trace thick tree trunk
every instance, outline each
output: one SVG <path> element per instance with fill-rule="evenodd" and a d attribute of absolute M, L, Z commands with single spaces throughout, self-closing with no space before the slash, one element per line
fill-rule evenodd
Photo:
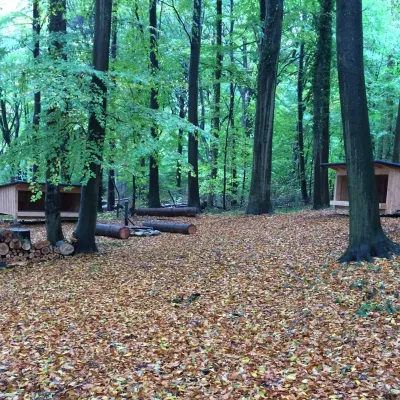
<path fill-rule="evenodd" d="M 343 262 L 356 261 L 366 259 L 370 261 L 374 257 L 389 257 L 391 253 L 400 254 L 400 247 L 387 238 L 381 227 L 377 194 L 374 172 L 372 147 L 369 122 L 364 72 L 363 51 L 362 0 L 337 0 L 337 41 L 339 85 L 348 179 L 350 214 L 350 224 L 349 247 L 339 260 Z"/>
<path fill-rule="evenodd" d="M 214 205 L 214 199 L 216 182 L 218 171 L 219 134 L 220 132 L 220 114 L 221 88 L 222 66 L 223 59 L 222 46 L 222 0 L 216 0 L 216 45 L 215 43 L 216 51 L 216 61 L 214 73 L 214 106 L 212 122 L 212 129 L 213 139 L 211 147 L 212 164 L 210 178 L 211 185 L 210 186 L 210 192 L 208 198 L 208 206 L 212 208 Z"/>
<path fill-rule="evenodd" d="M 300 44 L 299 53 L 298 81 L 298 111 L 297 134 L 297 143 L 299 162 L 299 174 L 302 197 L 303 203 L 307 204 L 309 200 L 307 190 L 307 183 L 305 169 L 304 144 L 304 131 L 303 126 L 305 105 L 303 100 L 304 82 L 304 42 Z"/>
<path fill-rule="evenodd" d="M 95 74 L 92 78 L 92 85 L 93 89 L 101 99 L 100 103 L 91 105 L 88 129 L 89 140 L 99 151 L 95 155 L 96 161 L 91 162 L 89 166 L 90 172 L 94 175 L 89 178 L 86 186 L 82 186 L 81 201 L 78 224 L 74 234 L 78 241 L 78 246 L 77 251 L 81 253 L 89 253 L 96 252 L 97 248 L 95 240 L 95 231 L 97 216 L 97 209 L 96 205 L 98 196 L 100 179 L 100 165 L 102 157 L 105 135 L 105 126 L 103 122 L 106 118 L 107 98 L 107 87 Z M 108 71 L 109 63 L 109 54 L 111 30 L 112 0 L 96 0 L 95 27 L 95 32 L 93 58 L 94 68 L 99 71 Z M 100 116 L 94 110 L 100 106 L 101 112 Z"/>
<path fill-rule="evenodd" d="M 157 46 L 158 48 L 157 38 L 158 34 L 157 29 L 157 5 L 156 0 L 150 0 L 149 18 L 150 26 L 150 64 L 152 79 L 153 80 L 150 95 L 150 108 L 153 110 L 159 110 L 158 98 L 158 90 L 155 85 L 159 66 L 157 55 Z M 149 169 L 149 188 L 148 203 L 149 207 L 153 207 L 156 208 L 161 206 L 159 190 L 159 178 L 158 155 L 157 150 L 150 156 Z M 154 140 L 158 141 L 158 127 L 154 124 L 151 128 L 151 134 Z"/>
<path fill-rule="evenodd" d="M 394 144 L 393 155 L 393 162 L 398 163 L 400 162 L 400 99 L 398 105 L 398 110 L 396 123 L 395 134 Z"/>
<path fill-rule="evenodd" d="M 321 6 L 318 24 L 318 39 L 314 69 L 313 85 L 314 107 L 313 139 L 314 143 L 314 176 L 313 209 L 320 209 L 325 206 L 329 206 L 329 198 L 328 169 L 320 166 L 321 163 L 327 163 L 329 160 L 329 114 L 330 92 L 330 78 L 332 51 L 332 22 L 333 0 L 321 0 Z"/>
<path fill-rule="evenodd" d="M 283 0 L 266 0 L 266 17 L 264 27 L 264 38 L 261 44 L 258 75 L 257 102 L 254 138 L 252 174 L 247 214 L 257 214 L 272 213 L 271 194 L 272 143 L 274 116 L 275 96 L 277 81 L 277 72 L 282 32 L 283 10 Z"/>
<path fill-rule="evenodd" d="M 201 20 L 202 0 L 194 0 L 193 7 L 193 16 L 191 40 L 190 62 L 189 69 L 189 82 L 188 119 L 194 126 L 198 126 L 198 94 L 199 70 L 201 43 Z M 194 131 L 195 132 L 189 132 L 188 139 L 188 163 L 192 166 L 193 170 L 188 172 L 188 205 L 191 207 L 195 207 L 200 210 L 199 182 L 198 175 L 198 132 Z"/>
<path fill-rule="evenodd" d="M 61 222 L 60 207 L 60 196 L 58 184 L 51 183 L 51 180 L 48 180 L 46 185 L 45 200 L 45 204 L 46 216 L 45 221 L 47 236 L 47 240 L 53 245 L 57 242 L 64 239 Z"/>
<path fill-rule="evenodd" d="M 60 209 L 60 198 L 58 180 L 54 175 L 58 175 L 59 169 L 60 148 L 54 148 L 55 157 L 48 159 L 47 163 L 45 197 L 45 216 L 47 239 L 53 244 L 64 239 L 62 229 Z M 55 59 L 66 59 L 64 51 L 64 45 L 62 36 L 66 34 L 66 21 L 65 17 L 66 9 L 66 0 L 50 0 L 50 7 L 49 30 L 51 38 L 49 53 Z M 48 123 L 49 126 L 56 124 L 51 119 Z M 49 115 L 53 114 L 54 110 L 50 109 Z"/>

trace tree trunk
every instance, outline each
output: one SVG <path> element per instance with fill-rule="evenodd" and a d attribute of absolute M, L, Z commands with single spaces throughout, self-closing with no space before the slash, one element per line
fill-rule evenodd
<path fill-rule="evenodd" d="M 300 43 L 299 56 L 298 79 L 298 112 L 297 135 L 297 144 L 299 160 L 299 174 L 302 197 L 303 203 L 307 204 L 309 200 L 307 190 L 307 185 L 305 169 L 304 144 L 304 132 L 303 125 L 305 105 L 303 100 L 304 82 L 304 42 Z"/>
<path fill-rule="evenodd" d="M 333 0 L 321 0 L 321 6 L 318 24 L 318 39 L 314 69 L 313 85 L 314 107 L 313 139 L 314 143 L 314 178 L 313 209 L 320 209 L 325 206 L 329 206 L 329 198 L 328 169 L 320 166 L 321 163 L 327 163 L 329 160 L 329 114 L 330 92 L 330 78 L 332 51 L 332 22 Z"/>
<path fill-rule="evenodd" d="M 158 34 L 157 29 L 157 5 L 156 0 L 150 0 L 149 18 L 150 26 L 150 64 L 152 80 L 152 85 L 150 93 L 150 109 L 155 110 L 159 110 L 158 98 L 158 90 L 155 85 L 155 81 L 157 80 L 157 76 L 159 65 L 157 55 L 158 48 L 157 37 Z M 159 190 L 159 177 L 158 156 L 158 152 L 156 151 L 150 156 L 149 169 L 149 188 L 148 203 L 149 207 L 153 207 L 156 208 L 161 206 Z M 157 126 L 154 123 L 151 129 L 151 134 L 154 140 L 157 141 L 159 135 Z"/>
<path fill-rule="evenodd" d="M 377 194 L 373 163 L 372 145 L 370 131 L 365 83 L 363 57 L 362 0 L 337 0 L 337 42 L 339 86 L 348 177 L 350 224 L 349 247 L 339 260 L 343 262 L 356 261 L 365 259 L 371 261 L 373 257 L 389 257 L 391 253 L 400 254 L 400 247 L 387 238 L 381 227 Z"/>
<path fill-rule="evenodd" d="M 237 206 L 238 183 L 237 181 L 236 148 L 236 140 L 235 121 L 234 108 L 235 88 L 233 74 L 231 70 L 230 77 L 230 125 L 232 129 L 232 155 L 231 159 L 232 165 L 232 173 L 231 190 L 232 194 L 231 205 L 233 207 Z M 230 27 L 229 31 L 230 41 L 230 62 L 232 69 L 234 66 L 234 44 L 233 37 L 234 25 L 234 21 L 233 10 L 234 4 L 233 0 L 230 0 Z M 226 180 L 226 171 L 224 179 Z"/>
<path fill-rule="evenodd" d="M 91 107 L 88 128 L 89 142 L 93 143 L 94 147 L 98 149 L 95 155 L 95 160 L 90 163 L 89 168 L 92 175 L 89 179 L 86 185 L 82 187 L 80 211 L 77 227 L 74 234 L 78 241 L 78 246 L 77 251 L 81 253 L 88 253 L 97 252 L 97 248 L 95 240 L 95 231 L 97 216 L 97 209 L 96 205 L 98 196 L 100 179 L 100 165 L 102 160 L 102 156 L 105 137 L 105 126 L 103 122 L 106 118 L 107 100 L 107 87 L 97 76 L 93 75 L 92 80 L 92 86 L 94 91 L 101 100 L 96 105 L 94 99 Z M 94 68 L 98 71 L 108 71 L 109 63 L 109 54 L 111 30 L 112 0 L 96 0 L 95 25 L 95 31 L 93 55 L 93 60 Z M 101 115 L 94 111 L 100 107 Z"/>
<path fill-rule="evenodd" d="M 61 222 L 60 209 L 60 197 L 58 184 L 53 184 L 49 179 L 46 185 L 45 200 L 45 204 L 46 216 L 45 221 L 47 236 L 47 240 L 52 244 L 64 239 Z"/>
<path fill-rule="evenodd" d="M 241 126 L 244 128 L 245 134 L 245 141 L 242 152 L 243 160 L 243 179 L 242 181 L 241 206 L 243 206 L 245 199 L 245 192 L 247 172 L 247 159 L 249 155 L 248 146 L 247 146 L 249 138 L 251 137 L 251 131 L 249 115 L 248 111 L 250 102 L 250 91 L 247 86 L 243 86 L 240 91 L 241 92 L 242 106 Z M 244 70 L 248 70 L 247 40 L 244 37 L 243 41 L 242 52 L 243 66 Z"/>
<path fill-rule="evenodd" d="M 45 197 L 45 220 L 47 236 L 48 241 L 52 244 L 64 239 L 62 229 L 60 209 L 60 198 L 58 180 L 56 175 L 59 175 L 59 162 L 60 148 L 54 148 L 55 156 L 47 160 Z M 52 57 L 65 60 L 64 45 L 62 36 L 66 34 L 66 21 L 65 17 L 66 9 L 66 0 L 50 0 L 50 6 L 49 29 L 50 35 L 54 35 L 51 39 L 49 52 Z M 51 119 L 48 123 L 49 126 L 56 124 Z M 50 108 L 49 115 L 53 114 L 54 110 Z"/>
<path fill-rule="evenodd" d="M 112 61 L 115 61 L 117 57 L 118 43 L 118 18 L 117 13 L 118 5 L 117 0 L 114 0 L 114 5 L 112 15 L 112 21 L 111 44 L 111 57 Z M 115 207 L 115 170 L 111 167 L 108 172 L 107 187 L 107 211 L 113 211 Z M 115 143 L 113 141 L 110 144 L 112 150 L 115 146 Z M 111 160 L 111 164 L 114 162 Z"/>
<path fill-rule="evenodd" d="M 272 212 L 271 194 L 272 143 L 274 116 L 275 96 L 277 81 L 277 72 L 282 32 L 283 10 L 283 0 L 266 0 L 266 16 L 264 26 L 264 38 L 261 44 L 260 51 L 260 58 L 258 72 L 258 81 L 256 115 L 254 136 L 253 159 L 252 175 L 247 213 L 256 215 Z"/>
<path fill-rule="evenodd" d="M 222 66 L 223 59 L 222 46 L 222 0 L 216 0 L 216 45 L 215 43 L 216 51 L 216 61 L 214 73 L 214 107 L 212 121 L 212 130 L 213 138 L 211 146 L 212 165 L 210 179 L 210 192 L 208 198 L 208 205 L 211 209 L 214 205 L 214 199 L 216 182 L 218 171 L 219 134 L 220 132 L 220 114 L 221 88 Z"/>
<path fill-rule="evenodd" d="M 185 117 L 185 99 L 183 93 L 180 93 L 178 98 L 179 104 L 179 117 L 182 119 L 186 118 Z M 179 159 L 177 162 L 176 182 L 177 188 L 181 188 L 182 181 L 181 162 Z M 183 148 L 183 130 L 179 128 L 178 137 L 178 153 L 181 157 L 182 156 Z"/>
<path fill-rule="evenodd" d="M 400 162 L 400 99 L 398 105 L 398 110 L 396 123 L 395 134 L 394 144 L 393 155 L 393 162 L 398 163 Z"/>
<path fill-rule="evenodd" d="M 202 0 L 194 0 L 193 7 L 193 16 L 191 40 L 190 62 L 189 69 L 189 82 L 188 119 L 194 126 L 198 126 L 198 94 L 199 70 L 201 43 L 201 20 Z M 191 166 L 193 170 L 188 172 L 188 205 L 191 207 L 195 207 L 200 210 L 199 182 L 198 175 L 198 132 L 194 131 L 195 132 L 189 132 L 188 139 L 188 162 Z"/>

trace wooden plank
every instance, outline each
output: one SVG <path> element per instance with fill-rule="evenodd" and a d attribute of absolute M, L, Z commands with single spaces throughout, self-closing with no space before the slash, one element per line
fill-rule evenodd
<path fill-rule="evenodd" d="M 6 186 L 1 188 L 0 189 L 0 213 L 3 214 L 14 216 L 16 211 L 16 202 L 15 197 L 16 195 L 15 190 L 15 186 Z"/>
<path fill-rule="evenodd" d="M 16 214 L 18 218 L 30 218 L 34 219 L 39 218 L 45 218 L 45 212 L 43 211 L 20 211 Z M 79 212 L 61 212 L 61 218 L 70 218 L 77 219 L 79 215 Z"/>
<path fill-rule="evenodd" d="M 331 202 L 330 200 L 330 205 L 333 206 L 349 207 L 349 201 L 338 201 L 332 200 Z M 387 204 L 385 203 L 380 203 L 379 205 L 379 209 L 386 210 L 387 208 Z"/>

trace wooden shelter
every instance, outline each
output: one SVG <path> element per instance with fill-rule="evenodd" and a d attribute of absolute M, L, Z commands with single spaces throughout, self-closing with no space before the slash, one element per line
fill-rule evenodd
<path fill-rule="evenodd" d="M 10 215 L 16 220 L 45 219 L 45 194 L 44 196 L 45 187 L 45 183 L 39 183 L 42 194 L 41 198 L 33 202 L 31 201 L 32 193 L 29 182 L 24 181 L 18 181 L 0 185 L 0 214 Z M 60 200 L 61 218 L 64 220 L 74 220 L 78 219 L 80 203 L 81 189 L 81 185 L 66 185 L 60 184 Z"/>
<path fill-rule="evenodd" d="M 374 163 L 374 167 L 379 204 L 380 214 L 388 214 L 392 215 L 396 214 L 400 214 L 400 164 L 376 160 Z M 334 198 L 330 203 L 334 208 L 337 213 L 348 214 L 349 210 L 349 202 L 348 181 L 346 163 L 328 163 L 320 165 L 336 170 L 336 176 L 334 192 Z"/>

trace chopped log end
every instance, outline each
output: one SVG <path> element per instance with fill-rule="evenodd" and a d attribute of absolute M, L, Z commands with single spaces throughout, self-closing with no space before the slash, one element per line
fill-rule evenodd
<path fill-rule="evenodd" d="M 9 246 L 5 243 L 0 243 L 0 255 L 2 256 L 6 256 L 9 252 L 10 251 Z"/>
<path fill-rule="evenodd" d="M 195 234 L 197 231 L 197 227 L 195 225 L 191 224 L 188 228 L 188 234 Z"/>

